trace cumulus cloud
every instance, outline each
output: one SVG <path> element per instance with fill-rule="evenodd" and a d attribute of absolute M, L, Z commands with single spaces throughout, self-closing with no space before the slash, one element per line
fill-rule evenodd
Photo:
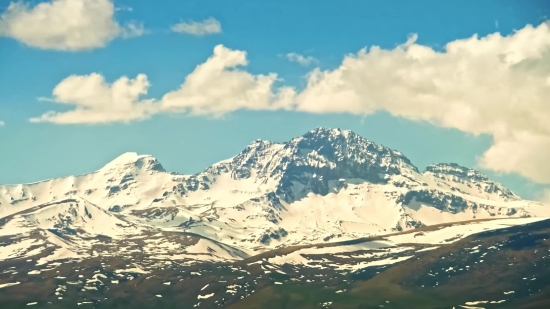
<path fill-rule="evenodd" d="M 141 96 L 146 94 L 150 85 L 146 75 L 140 74 L 134 79 L 122 77 L 110 84 L 105 81 L 104 77 L 96 73 L 88 75 L 75 75 L 68 77 L 59 83 L 53 91 L 53 97 L 46 100 L 74 107 L 73 109 L 63 112 L 50 111 L 38 117 L 30 119 L 31 122 L 50 122 L 60 124 L 93 124 L 115 122 L 125 122 L 144 119 L 157 112 L 158 105 L 152 100 L 141 100 Z"/>
<path fill-rule="evenodd" d="M 479 158 L 479 164 L 483 167 L 502 172 L 516 172 L 539 183 L 550 183 L 550 166 L 547 162 L 547 155 L 550 151 L 550 106 L 546 100 L 550 95 L 550 28 L 546 22 L 534 27 L 529 25 L 506 37 L 496 33 L 481 38 L 476 35 L 448 43 L 442 53 L 416 43 L 416 36 L 411 36 L 407 42 L 390 51 L 374 46 L 369 49 L 363 49 L 356 54 L 346 56 L 339 67 L 329 71 L 313 70 L 309 75 L 306 89 L 295 98 L 296 110 L 315 113 L 336 113 L 341 112 L 365 115 L 382 109 L 393 115 L 419 121 L 427 121 L 439 126 L 457 129 L 474 134 L 490 134 L 494 140 L 493 145 Z"/>
<path fill-rule="evenodd" d="M 122 37 L 126 38 L 138 36 L 144 33 L 143 25 L 138 23 L 130 23 L 123 26 L 116 21 L 114 16 L 115 8 L 111 0 L 54 0 L 47 2 L 43 2 L 34 6 L 21 2 L 12 2 L 0 16 L 0 36 L 11 37 L 29 46 L 45 49 L 72 51 L 87 50 L 102 47 L 117 37 Z"/>
<path fill-rule="evenodd" d="M 122 122 L 143 119 L 157 113 L 186 113 L 196 115 L 205 115 L 217 117 L 239 109 L 270 110 L 289 108 L 295 93 L 292 88 L 284 87 L 275 90 L 273 86 L 277 79 L 277 75 L 273 73 L 266 75 L 254 75 L 238 68 L 247 65 L 246 52 L 235 50 L 219 45 L 214 48 L 213 55 L 193 70 L 185 79 L 179 88 L 166 94 L 159 100 L 143 100 L 139 98 L 146 93 L 150 85 L 145 74 L 139 74 L 134 80 L 123 76 L 111 84 L 107 83 L 102 75 L 95 73 L 89 75 L 71 76 L 60 82 L 54 89 L 52 98 L 37 98 L 42 101 L 71 105 L 75 108 L 66 112 L 49 112 L 30 120 L 34 122 L 50 122 L 60 124 L 78 124 L 83 123 L 94 124 L 114 122 Z"/>
<path fill-rule="evenodd" d="M 194 71 L 186 77 L 184 82 L 179 89 L 166 94 L 161 100 L 163 110 L 177 112 L 189 112 L 193 114 L 219 116 L 238 109 L 265 110 L 271 110 L 289 107 L 295 94 L 291 88 L 283 87 L 274 92 L 273 86 L 278 77 L 274 72 L 267 75 L 253 75 L 237 67 L 247 65 L 246 53 L 242 51 L 229 49 L 221 45 L 214 47 L 214 54 L 204 63 L 196 67 Z"/>
<path fill-rule="evenodd" d="M 222 32 L 221 23 L 213 17 L 208 18 L 203 21 L 195 21 L 183 22 L 173 25 L 171 28 L 173 32 L 181 33 L 185 33 L 197 36 L 201 36 L 214 34 L 218 34 Z"/>
<path fill-rule="evenodd" d="M 291 53 L 286 54 L 286 58 L 290 61 L 299 63 L 300 65 L 307 66 L 309 65 L 318 62 L 316 61 L 318 60 L 311 56 L 306 56 L 296 53 L 293 52 Z"/>
<path fill-rule="evenodd" d="M 129 111 L 135 109 L 134 120 L 158 112 L 180 112 L 198 115 L 220 115 L 240 109 L 261 110 L 285 109 L 313 113 L 343 113 L 367 115 L 377 111 L 386 111 L 395 116 L 417 121 L 426 121 L 438 126 L 456 129 L 473 134 L 486 134 L 493 137 L 493 144 L 479 159 L 479 166 L 503 173 L 514 172 L 540 183 L 550 183 L 550 165 L 547 160 L 550 149 L 550 69 L 550 27 L 546 22 L 534 27 L 529 25 L 507 36 L 496 33 L 482 37 L 474 36 L 449 42 L 442 51 L 437 51 L 428 46 L 418 44 L 416 35 L 411 35 L 406 42 L 392 49 L 385 49 L 375 46 L 363 49 L 356 53 L 345 56 L 340 66 L 332 70 L 313 69 L 306 77 L 306 87 L 299 92 L 288 86 L 276 87 L 277 74 L 255 75 L 245 71 L 243 67 L 247 65 L 246 53 L 219 45 L 208 60 L 195 68 L 178 89 L 166 94 L 157 102 L 142 102 L 134 95 L 125 113 L 115 113 L 119 117 L 132 115 Z M 78 103 L 75 112 L 82 110 L 107 118 L 114 110 Z M 66 92 L 75 97 L 80 90 L 76 87 Z M 59 100 L 67 102 L 81 102 L 79 97 Z M 110 98 L 108 106 L 116 105 L 118 101 L 111 96 L 104 96 Z M 48 114 L 45 119 L 51 120 L 60 114 Z"/>

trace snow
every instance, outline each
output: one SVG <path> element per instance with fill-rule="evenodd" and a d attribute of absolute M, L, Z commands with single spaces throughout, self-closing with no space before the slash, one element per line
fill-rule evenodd
<path fill-rule="evenodd" d="M 384 238 L 395 244 L 409 244 L 413 243 L 422 244 L 443 244 L 452 242 L 480 232 L 504 228 L 516 225 L 519 225 L 531 223 L 546 219 L 547 218 L 512 218 L 508 219 L 500 219 L 485 221 L 472 222 L 467 224 L 458 223 L 450 226 L 443 227 L 434 231 L 424 232 L 420 235 L 414 231 Z"/>
<path fill-rule="evenodd" d="M 121 155 L 102 168 L 104 170 L 116 169 L 118 167 L 122 165 L 132 164 L 139 160 L 139 159 L 147 157 L 151 157 L 148 155 L 138 155 L 137 153 L 133 152 L 128 152 Z"/>
<path fill-rule="evenodd" d="M 67 202 L 57 203 L 44 207 L 37 211 L 24 215 L 26 219 L 34 224 L 39 228 L 45 230 L 54 228 L 57 225 L 69 226 L 75 229 L 79 228 L 93 235 L 105 235 L 116 236 L 125 230 L 120 227 L 129 225 L 118 219 L 104 210 L 83 200 L 76 200 L 73 202 Z M 66 223 L 67 218 L 71 218 L 70 223 Z"/>
<path fill-rule="evenodd" d="M 86 257 L 81 254 L 76 253 L 68 249 L 64 248 L 61 248 L 56 250 L 55 249 L 54 253 L 48 256 L 39 259 L 36 265 L 41 265 L 46 264 L 53 261 L 64 259 L 80 259 L 84 257 Z"/>
<path fill-rule="evenodd" d="M 339 267 L 338 269 L 348 269 L 355 270 L 364 268 L 368 267 L 377 266 L 389 265 L 404 261 L 413 257 L 415 256 L 404 256 L 402 257 L 394 258 L 390 258 L 372 261 L 373 262 L 360 263 L 353 265 L 344 265 Z"/>
<path fill-rule="evenodd" d="M 5 288 L 11 286 L 17 285 L 21 283 L 19 282 L 15 282 L 13 283 L 8 283 L 0 284 L 0 289 Z"/>
<path fill-rule="evenodd" d="M 268 263 L 281 265 L 284 264 L 299 264 L 308 265 L 309 261 L 302 255 L 325 254 L 332 254 L 348 252 L 352 252 L 366 250 L 370 250 L 390 247 L 393 245 L 386 242 L 365 242 L 356 245 L 340 246 L 325 247 L 319 248 L 315 247 L 311 248 L 297 250 L 289 254 L 278 256 L 268 259 Z"/>
<path fill-rule="evenodd" d="M 132 273 L 147 274 L 148 272 L 140 268 L 136 267 L 135 268 L 123 269 L 119 269 L 115 270 L 115 273 Z"/>
<path fill-rule="evenodd" d="M 22 258 L 29 257 L 41 252 L 41 250 L 35 251 L 30 251 L 29 248 L 42 245 L 45 243 L 43 241 L 26 238 L 28 239 L 23 239 L 18 242 L 15 242 L 11 244 L 8 244 L 2 247 L 2 250 L 0 250 L 0 260 L 4 260 L 14 258 Z"/>
<path fill-rule="evenodd" d="M 314 247 L 296 250 L 290 253 L 269 258 L 266 262 L 277 265 L 289 264 L 298 265 L 303 265 L 314 268 L 323 268 L 327 266 L 334 267 L 339 270 L 356 270 L 367 267 L 388 265 L 404 261 L 413 257 L 413 255 L 399 256 L 392 256 L 395 254 L 410 250 L 421 252 L 432 250 L 440 246 L 432 246 L 417 250 L 409 245 L 414 243 L 421 245 L 425 244 L 438 245 L 449 243 L 461 239 L 470 235 L 484 231 L 504 228 L 516 225 L 525 224 L 542 220 L 542 218 L 511 218 L 509 219 L 500 219 L 489 221 L 482 221 L 472 222 L 465 224 L 460 223 L 444 226 L 432 231 L 424 231 L 420 233 L 414 231 L 383 237 L 384 241 L 368 241 L 354 245 L 334 245 L 323 247 Z M 333 264 L 319 263 L 319 260 L 311 260 L 305 257 L 308 255 L 321 255 L 328 254 L 341 258 L 368 258 L 372 261 L 353 264 Z M 264 261 L 258 261 L 257 263 L 261 263 Z"/>
<path fill-rule="evenodd" d="M 440 247 L 436 246 L 434 247 L 427 247 L 423 249 L 418 250 L 415 252 L 421 252 L 430 251 L 438 248 Z"/>
<path fill-rule="evenodd" d="M 198 294 L 197 299 L 206 299 L 211 297 L 215 295 L 215 293 L 210 293 L 212 294 L 203 295 L 199 295 Z"/>
<path fill-rule="evenodd" d="M 185 250 L 187 253 L 196 254 L 203 254 L 207 253 L 211 255 L 216 259 L 221 260 L 230 260 L 235 259 L 238 254 L 237 252 L 233 252 L 223 245 L 223 247 L 218 244 L 206 239 L 201 238 L 196 244 L 186 247 Z"/>
<path fill-rule="evenodd" d="M 466 302 L 465 305 L 474 305 L 487 303 L 490 301 L 474 301 L 470 302 Z"/>

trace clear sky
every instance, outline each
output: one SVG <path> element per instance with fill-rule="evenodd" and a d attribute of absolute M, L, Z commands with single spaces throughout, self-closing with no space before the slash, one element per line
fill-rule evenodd
<path fill-rule="evenodd" d="M 481 170 L 526 198 L 539 198 L 550 182 L 550 68 L 549 64 L 550 30 L 546 22 L 550 13 L 550 2 L 542 0 L 384 1 L 279 0 L 275 1 L 177 0 L 61 0 L 16 2 L 0 1 L 0 183 L 20 183 L 89 172 L 97 169 L 125 151 L 154 155 L 168 171 L 195 173 L 216 162 L 235 155 L 256 138 L 283 142 L 319 126 L 347 128 L 369 139 L 401 151 L 420 169 L 431 163 L 454 162 Z"/>

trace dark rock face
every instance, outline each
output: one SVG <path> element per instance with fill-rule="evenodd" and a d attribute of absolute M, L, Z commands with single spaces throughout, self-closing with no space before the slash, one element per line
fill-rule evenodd
<path fill-rule="evenodd" d="M 277 229 L 272 231 L 269 231 L 261 237 L 260 242 L 265 245 L 269 245 L 273 239 L 274 240 L 280 241 L 281 240 L 288 235 L 287 231 L 282 228 Z"/>
<path fill-rule="evenodd" d="M 431 172 L 435 174 L 452 175 L 464 179 L 469 179 L 475 181 L 486 181 L 490 179 L 487 176 L 476 170 L 464 167 L 459 165 L 455 163 L 437 163 L 439 164 L 434 164 L 427 167 L 425 171 Z"/>
<path fill-rule="evenodd" d="M 390 175 L 399 175 L 403 168 L 418 172 L 417 168 L 412 165 L 409 160 L 400 153 L 383 146 L 373 143 L 350 131 L 343 131 L 339 129 L 318 128 L 283 144 L 277 144 L 266 141 L 257 140 L 250 144 L 238 155 L 232 160 L 233 171 L 232 178 L 239 179 L 251 177 L 250 169 L 257 170 L 257 178 L 274 178 L 280 180 L 276 193 L 288 202 L 297 198 L 291 188 L 297 183 L 303 187 L 303 191 L 323 195 L 329 194 L 332 186 L 331 181 L 337 181 L 348 178 L 360 179 L 373 183 L 386 183 Z"/>
<path fill-rule="evenodd" d="M 403 155 L 388 148 L 371 142 L 352 132 L 335 129 L 318 128 L 288 143 L 285 147 L 291 148 L 293 156 L 283 176 L 277 193 L 282 194 L 287 201 L 293 198 L 290 188 L 294 182 L 300 183 L 315 194 L 325 195 L 329 193 L 332 185 L 331 181 L 338 182 L 342 179 L 360 179 L 372 183 L 386 183 L 391 175 L 400 175 L 403 168 L 414 171 L 418 170 Z"/>
<path fill-rule="evenodd" d="M 459 196 L 444 193 L 431 189 L 433 190 L 414 190 L 410 191 L 405 194 L 400 196 L 396 202 L 401 203 L 404 205 L 409 205 L 413 200 L 417 202 L 424 203 L 435 207 L 440 210 L 449 212 L 456 213 L 464 211 L 468 206 L 468 201 Z"/>
<path fill-rule="evenodd" d="M 121 212 L 122 210 L 122 209 L 119 205 L 116 205 L 112 206 L 110 209 L 109 207 L 109 211 L 114 212 Z"/>
<path fill-rule="evenodd" d="M 175 186 L 173 186 L 172 191 L 172 193 L 183 197 L 185 195 L 186 191 L 184 184 L 180 183 Z"/>
<path fill-rule="evenodd" d="M 247 179 L 251 177 L 251 170 L 245 167 L 242 167 L 233 171 L 232 178 L 237 179 L 235 180 Z"/>
<path fill-rule="evenodd" d="M 165 172 L 165 170 L 162 165 L 158 162 L 158 160 L 152 157 L 146 157 L 138 160 L 134 163 L 135 166 L 140 169 L 144 169 L 149 171 L 164 172 Z"/>
<path fill-rule="evenodd" d="M 402 231 L 406 229 L 420 228 L 421 227 L 425 225 L 421 222 L 412 218 L 410 215 L 406 214 L 402 214 L 400 221 L 396 226 L 394 229 L 397 231 Z"/>
<path fill-rule="evenodd" d="M 280 222 L 282 220 L 280 216 L 281 211 L 285 209 L 280 200 L 275 193 L 271 192 L 266 195 L 266 200 L 268 201 L 267 206 L 264 207 L 264 211 L 267 213 L 267 217 L 269 221 L 276 224 Z"/>
<path fill-rule="evenodd" d="M 460 196 L 432 189 L 430 190 L 412 190 L 399 196 L 396 202 L 409 206 L 413 202 L 417 202 L 432 206 L 439 210 L 455 214 L 458 213 L 463 212 L 467 209 L 471 209 L 474 214 L 482 210 L 488 213 L 492 216 L 500 215 L 511 216 L 518 214 L 518 209 L 509 207 L 501 207 L 477 203 L 467 200 Z M 530 216 L 521 211 L 520 216 L 525 217 Z"/>
<path fill-rule="evenodd" d="M 184 190 L 190 191 L 205 190 L 209 189 L 209 180 L 206 176 L 197 174 L 192 176 L 188 178 L 184 181 Z"/>

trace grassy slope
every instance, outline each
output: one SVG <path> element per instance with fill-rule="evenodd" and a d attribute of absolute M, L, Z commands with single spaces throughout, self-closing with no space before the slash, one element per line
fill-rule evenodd
<path fill-rule="evenodd" d="M 416 257 L 391 267 L 369 280 L 355 282 L 350 290 L 339 294 L 334 294 L 335 287 L 300 285 L 272 286 L 256 293 L 230 306 L 231 309 L 239 309 L 320 308 L 321 303 L 332 301 L 330 308 L 380 308 L 380 304 L 387 308 L 452 308 L 470 301 L 478 301 L 482 300 L 497 301 L 506 299 L 504 303 L 480 305 L 485 308 L 533 309 L 538 308 L 550 308 L 550 219 L 528 225 L 481 233 L 432 251 L 427 251 Z M 479 246 L 479 252 L 472 253 L 475 246 Z M 515 291 L 507 296 L 504 291 Z M 453 266 L 454 271 L 444 271 Z M 494 245 L 499 249 L 491 249 Z"/>

